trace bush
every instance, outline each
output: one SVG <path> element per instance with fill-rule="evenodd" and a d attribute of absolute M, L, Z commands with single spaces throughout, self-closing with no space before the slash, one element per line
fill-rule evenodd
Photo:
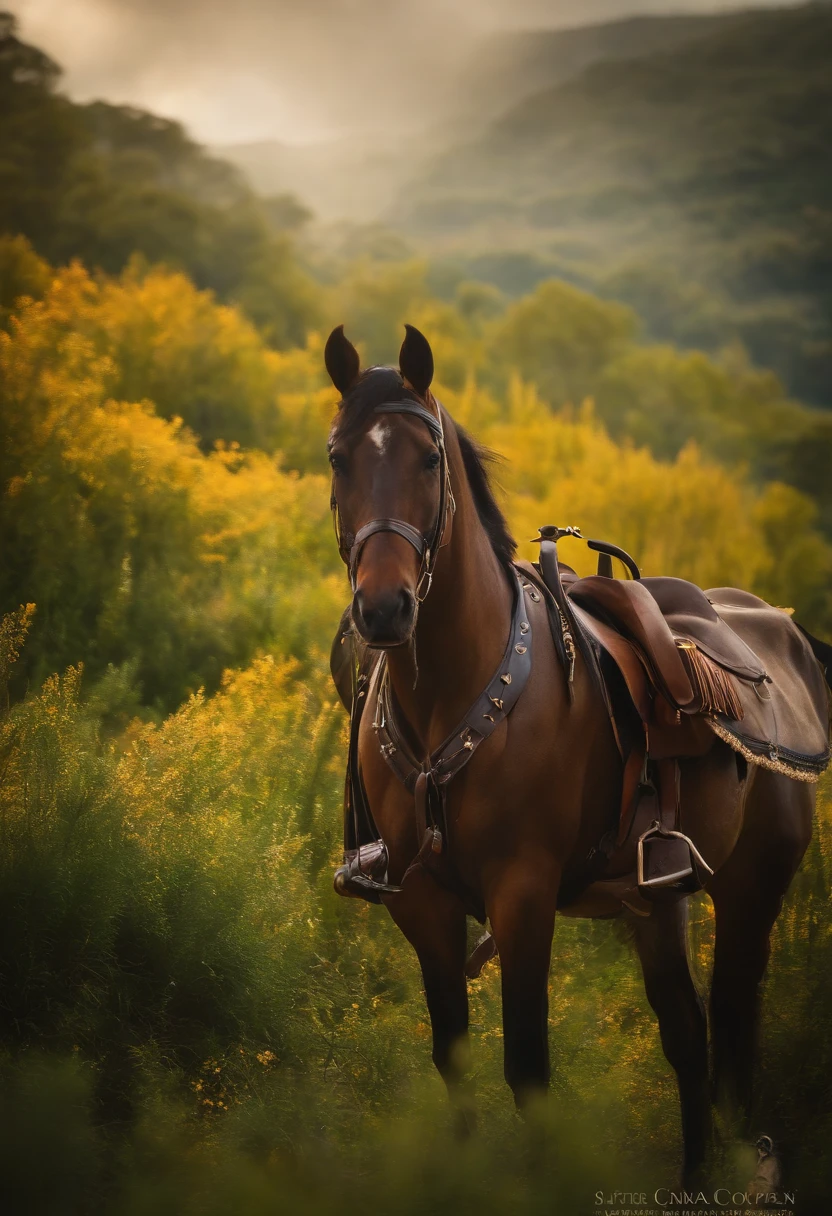
<path fill-rule="evenodd" d="M 342 596 L 339 560 L 329 540 L 328 484 L 324 478 L 283 472 L 275 460 L 260 452 L 242 453 L 233 446 L 204 455 L 180 422 L 160 419 L 149 404 L 124 404 L 109 397 L 120 370 L 85 334 L 101 306 L 99 289 L 78 267 L 60 274 L 44 301 L 26 305 L 0 340 L 1 371 L 0 478 L 7 490 L 0 502 L 0 523 L 5 541 L 0 573 L 0 604 L 7 611 L 23 598 L 37 603 L 38 612 L 23 674 L 38 683 L 52 671 L 83 660 L 91 678 L 133 659 L 143 701 L 168 710 L 202 685 L 216 689 L 223 667 L 246 661 L 261 645 L 306 658 L 314 642 L 324 648 Z M 250 333 L 237 316 L 220 311 L 219 324 L 239 325 L 244 339 Z M 175 278 L 165 281 L 175 296 L 183 285 Z M 228 371 L 241 367 L 233 357 Z"/>

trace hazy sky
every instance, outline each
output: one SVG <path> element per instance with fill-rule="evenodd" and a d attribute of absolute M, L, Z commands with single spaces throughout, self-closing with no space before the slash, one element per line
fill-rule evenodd
<path fill-rule="evenodd" d="M 574 25 L 640 12 L 664 13 L 755 6 L 777 0 L 233 0 L 4 0 L 19 17 L 23 37 L 46 49 L 65 69 L 64 88 L 77 100 L 96 98 L 135 104 L 184 121 L 199 140 L 218 143 L 274 137 L 297 143 L 348 133 L 417 128 L 440 112 L 442 87 L 478 35 L 504 28 Z"/>

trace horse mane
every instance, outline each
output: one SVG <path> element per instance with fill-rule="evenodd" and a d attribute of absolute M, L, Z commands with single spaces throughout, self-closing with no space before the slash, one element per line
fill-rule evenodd
<path fill-rule="evenodd" d="M 495 555 L 503 566 L 508 567 L 513 560 L 516 550 L 516 542 L 509 531 L 506 519 L 497 503 L 492 487 L 487 466 L 500 460 L 499 455 L 476 441 L 459 424 L 454 422 L 466 474 L 480 521 L 485 529 Z"/>
<path fill-rule="evenodd" d="M 498 560 L 505 567 L 513 561 L 517 544 L 509 531 L 506 520 L 497 503 L 491 484 L 487 466 L 499 459 L 498 455 L 477 442 L 457 423 L 452 420 L 460 448 L 464 467 L 478 516 Z M 331 434 L 330 443 L 337 437 L 347 439 L 365 427 L 368 414 L 378 406 L 387 402 L 405 399 L 420 403 L 419 397 L 406 386 L 399 372 L 392 368 L 375 366 L 366 370 L 341 401 Z"/>

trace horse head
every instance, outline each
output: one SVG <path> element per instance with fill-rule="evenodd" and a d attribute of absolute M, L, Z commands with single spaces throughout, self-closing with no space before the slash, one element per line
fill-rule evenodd
<path fill-rule="evenodd" d="M 368 645 L 381 650 L 403 645 L 413 636 L 419 604 L 430 588 L 435 560 L 454 501 L 450 489 L 441 408 L 430 393 L 434 361 L 428 341 L 418 330 L 408 324 L 399 357 L 399 368 L 373 367 L 361 372 L 359 356 L 339 325 L 331 334 L 324 349 L 327 371 L 342 396 L 327 446 L 332 470 L 332 505 L 341 554 L 348 567 L 353 591 L 352 614 L 357 631 Z"/>

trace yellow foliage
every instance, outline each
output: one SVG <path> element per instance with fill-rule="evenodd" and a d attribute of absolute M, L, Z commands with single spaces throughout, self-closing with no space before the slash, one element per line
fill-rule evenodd
<path fill-rule="evenodd" d="M 533 389 L 514 376 L 509 385 L 504 409 L 471 380 L 459 394 L 445 392 L 445 400 L 455 417 L 502 457 L 495 471 L 509 520 L 526 558 L 536 551 L 528 543 L 543 523 L 577 524 L 585 536 L 611 540 L 633 554 L 644 574 L 670 574 L 705 586 L 736 585 L 779 599 L 790 593 L 806 607 L 818 609 L 817 599 L 829 590 L 832 551 L 812 526 L 816 514 L 811 502 L 793 488 L 773 485 L 761 493 L 751 485 L 742 469 L 731 470 L 705 457 L 690 443 L 672 461 L 660 461 L 647 449 L 626 441 L 615 442 L 595 417 L 589 401 L 578 411 L 551 412 Z M 593 571 L 596 558 L 578 542 L 562 541 L 562 557 L 584 575 Z M 781 562 L 781 553 L 795 552 L 795 562 Z"/>
<path fill-rule="evenodd" d="M 262 646 L 307 660 L 313 648 L 324 650 L 347 590 L 330 532 L 325 442 L 336 395 L 323 370 L 323 336 L 312 333 L 302 348 L 274 352 L 242 314 L 197 290 L 183 275 L 133 265 L 117 280 L 93 280 L 78 264 L 57 273 L 41 301 L 24 301 L 0 340 L 3 405 L 0 514 L 10 558 L 0 578 L 15 578 L 39 610 L 28 655 L 35 679 L 84 658 L 94 679 L 110 664 L 134 663 L 133 678 L 143 701 L 171 709 L 186 693 L 218 686 L 223 666 L 243 664 Z M 613 441 L 589 405 L 555 413 L 517 372 L 494 379 L 493 321 L 479 333 L 455 308 L 428 298 L 422 263 L 382 271 L 358 264 L 339 288 L 373 333 L 384 303 L 385 323 L 373 341 L 399 343 L 399 316 L 408 315 L 432 333 L 439 372 L 436 390 L 456 419 L 506 458 L 497 471 L 511 525 L 524 542 L 545 522 L 577 523 L 586 535 L 605 536 L 631 551 L 645 572 L 677 574 L 703 585 L 737 584 L 794 606 L 809 624 L 829 619 L 832 551 L 814 527 L 816 510 L 806 498 L 786 486 L 753 487 L 743 469 L 719 466 L 690 444 L 667 462 L 627 440 Z M 537 335 L 550 311 L 567 312 L 585 341 L 622 342 L 630 324 L 629 316 L 561 287 L 542 289 L 528 302 Z M 519 329 L 525 312 L 518 305 L 505 320 L 503 338 Z M 562 553 L 586 572 L 586 554 L 566 544 Z M 19 603 L 18 588 L 0 584 L 0 603 Z"/>
<path fill-rule="evenodd" d="M 256 646 L 271 642 L 285 652 L 307 656 L 310 639 L 323 639 L 337 613 L 341 590 L 333 576 L 339 562 L 330 540 L 327 479 L 282 471 L 275 457 L 225 447 L 206 456 L 179 422 L 160 419 L 149 403 L 121 403 L 108 396 L 115 366 L 82 332 L 99 300 L 100 288 L 77 266 L 60 273 L 43 301 L 27 304 L 13 320 L 11 334 L 0 334 L 0 374 L 3 378 L 3 439 L 0 474 L 7 490 L 0 507 L 7 552 L 6 577 L 22 578 L 46 623 L 58 613 L 64 623 L 58 636 L 34 633 L 32 641 L 46 646 L 39 675 L 89 654 L 92 630 L 96 651 L 111 662 L 139 653 L 138 677 L 147 699 L 169 705 L 202 683 L 217 684 L 223 666 L 247 658 Z M 211 305 L 231 325 L 235 314 Z M 184 281 L 168 275 L 175 295 Z M 140 295 L 148 290 L 144 281 L 134 287 Z M 3 598 L 17 591 L 4 585 Z"/>

